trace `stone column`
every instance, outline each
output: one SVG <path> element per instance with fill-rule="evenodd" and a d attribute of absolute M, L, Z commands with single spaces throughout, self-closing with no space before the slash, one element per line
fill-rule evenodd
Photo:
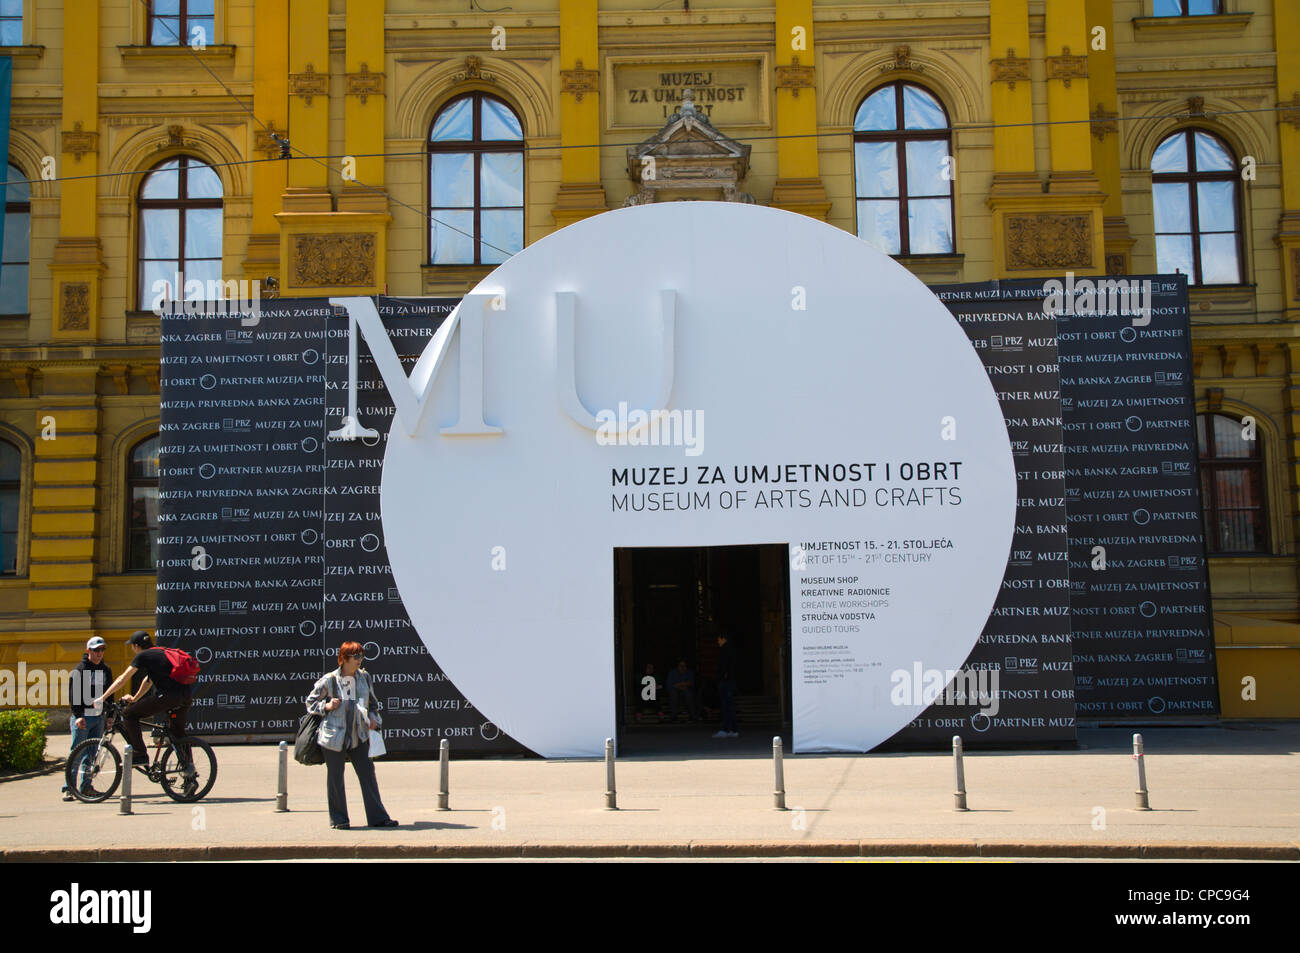
<path fill-rule="evenodd" d="M 297 154 L 320 156 L 328 154 L 329 94 L 328 0 L 289 0 L 288 89 L 289 94 L 288 115 L 293 145 Z M 288 187 L 283 198 L 284 212 L 327 212 L 332 209 L 327 167 L 324 163 L 301 158 L 289 160 Z"/>
<path fill-rule="evenodd" d="M 797 212 L 826 221 L 831 204 L 819 175 L 813 13 L 813 0 L 775 0 L 776 133 L 781 137 L 777 143 L 778 176 L 770 205 Z"/>
<path fill-rule="evenodd" d="M 560 4 L 560 84 L 561 182 L 552 214 L 559 228 L 606 210 L 607 201 L 600 177 L 600 158 L 597 146 L 600 140 L 599 57 L 597 12 L 598 0 L 567 0 Z M 573 148 L 588 145 L 592 148 Z"/>
<path fill-rule="evenodd" d="M 1277 118 L 1282 185 L 1283 214 L 1280 219 L 1277 239 L 1280 245 L 1285 313 L 1288 321 L 1300 320 L 1300 5 L 1288 0 L 1274 0 L 1273 19 L 1275 34 L 1277 93 L 1280 108 Z"/>
<path fill-rule="evenodd" d="M 96 385 L 99 367 L 93 364 L 55 362 L 42 365 L 43 389 L 36 414 L 35 459 L 33 470 L 29 611 L 46 615 L 57 628 L 73 630 L 83 639 L 91 631 L 89 614 L 95 607 L 96 508 L 100 415 Z"/>
<path fill-rule="evenodd" d="M 288 128 L 289 18 L 289 0 L 260 0 L 253 8 L 254 28 L 253 62 L 254 84 L 254 110 L 259 120 L 284 139 L 292 135 Z M 252 197 L 252 223 L 243 270 L 246 279 L 262 281 L 268 276 L 280 277 L 280 233 L 275 216 L 281 209 L 282 197 L 287 188 L 290 159 L 276 162 L 258 162 L 251 167 Z M 262 125 L 253 123 L 254 158 L 279 158 L 282 149 Z"/>
<path fill-rule="evenodd" d="M 1093 168 L 1105 197 L 1103 206 L 1104 224 L 1105 270 L 1107 274 L 1128 274 L 1131 270 L 1131 249 L 1135 242 L 1129 232 L 1123 209 L 1117 91 L 1113 0 L 1087 0 L 1085 9 L 1089 42 L 1087 56 L 1090 114 L 1090 143 Z M 1093 40 L 1093 31 L 1098 27 L 1104 29 L 1104 47 L 1099 50 Z"/>
<path fill-rule="evenodd" d="M 994 54 L 1006 48 L 1006 57 L 995 56 L 991 62 L 995 131 L 995 173 L 988 203 L 993 213 L 995 277 L 1047 277 L 1071 271 L 1080 274 L 1101 274 L 1104 261 L 1102 194 L 1092 171 L 1088 124 L 1087 37 L 1083 4 L 1076 2 L 1050 3 L 1045 6 L 1046 41 L 1045 72 L 1050 165 L 1047 192 L 1043 192 L 1033 164 L 1032 108 L 1030 66 L 1018 47 L 1028 45 L 1028 0 L 990 0 L 991 32 Z"/>
<path fill-rule="evenodd" d="M 98 158 L 99 132 L 98 87 L 99 74 L 99 0 L 66 0 L 63 7 L 62 102 L 60 155 L 57 170 L 60 179 L 60 233 L 50 266 L 53 280 L 50 340 L 58 342 L 95 341 L 99 335 L 101 280 L 104 269 L 97 225 L 97 178 L 81 178 L 96 175 L 100 170 Z"/>

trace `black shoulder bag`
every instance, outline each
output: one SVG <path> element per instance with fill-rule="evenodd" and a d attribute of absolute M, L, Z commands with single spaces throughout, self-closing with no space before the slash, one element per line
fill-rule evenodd
<path fill-rule="evenodd" d="M 305 713 L 300 718 L 294 746 L 294 757 L 297 762 L 306 765 L 318 765 L 324 763 L 325 757 L 318 740 L 319 729 L 325 717 L 324 714 Z M 330 683 L 332 690 L 332 697 L 340 697 L 336 680 L 331 674 Z"/>

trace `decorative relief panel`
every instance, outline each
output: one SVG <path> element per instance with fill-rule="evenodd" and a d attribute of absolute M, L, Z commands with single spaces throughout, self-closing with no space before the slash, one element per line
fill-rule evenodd
<path fill-rule="evenodd" d="M 1091 216 L 1087 214 L 1055 213 L 1041 213 L 1030 215 L 1008 215 L 1005 220 L 1005 238 L 1007 267 L 1014 270 L 1035 270 L 1051 268 L 1092 268 L 1092 229 Z"/>
<path fill-rule="evenodd" d="M 904 71 L 921 72 L 925 71 L 925 66 L 910 57 L 910 45 L 901 45 L 893 47 L 893 60 L 880 67 L 880 72 L 885 73 L 896 71 Z"/>
<path fill-rule="evenodd" d="M 66 130 L 62 131 L 62 152 L 71 153 L 79 161 L 82 156 L 89 153 L 96 153 L 98 149 L 98 131 L 83 131 L 83 123 L 79 120 L 74 123 L 73 131 Z"/>
<path fill-rule="evenodd" d="M 791 65 L 785 66 L 778 65 L 775 69 L 776 77 L 776 88 L 781 89 L 790 89 L 796 98 L 800 88 L 815 88 L 815 70 L 813 66 L 801 66 L 798 57 L 794 56 Z"/>
<path fill-rule="evenodd" d="M 367 62 L 362 62 L 360 72 L 346 74 L 346 91 L 348 95 L 355 95 L 359 97 L 362 105 L 366 104 L 368 97 L 372 95 L 383 95 L 385 74 L 381 72 L 377 73 L 370 73 Z"/>
<path fill-rule="evenodd" d="M 290 270 L 293 285 L 300 287 L 371 286 L 375 284 L 376 262 L 378 242 L 375 233 L 303 234 L 292 236 Z"/>
<path fill-rule="evenodd" d="M 1293 294 L 1293 300 L 1300 300 L 1300 248 L 1292 248 L 1290 253 Z"/>
<path fill-rule="evenodd" d="M 60 290 L 59 330 L 88 330 L 90 313 L 90 286 L 88 282 L 61 282 Z"/>
<path fill-rule="evenodd" d="M 1091 115 L 1091 134 L 1102 142 L 1108 134 L 1118 134 L 1117 113 L 1106 110 L 1102 104 L 1098 103 Z"/>
<path fill-rule="evenodd" d="M 1009 84 L 1009 88 L 1014 89 L 1017 81 L 1027 81 L 1031 78 L 1029 60 L 1017 57 L 1013 48 L 1008 48 L 1007 57 L 990 61 L 993 82 L 1005 82 Z"/>
<path fill-rule="evenodd" d="M 586 94 L 598 91 L 599 71 L 585 69 L 582 60 L 578 59 L 574 70 L 561 70 L 561 93 L 570 93 L 574 95 L 577 102 L 581 102 Z"/>
<path fill-rule="evenodd" d="M 483 70 L 481 57 L 470 55 L 465 58 L 465 70 L 452 76 L 455 83 L 471 82 L 481 82 L 496 83 L 494 75 Z"/>
<path fill-rule="evenodd" d="M 289 74 L 289 90 L 291 95 L 302 97 L 306 105 L 310 106 L 314 97 L 319 96 L 323 97 L 328 95 L 328 75 L 315 72 L 312 62 L 308 63 L 304 72 Z"/>
<path fill-rule="evenodd" d="M 1069 46 L 1064 46 L 1062 54 L 1058 56 L 1049 56 L 1045 58 L 1047 74 L 1049 80 L 1057 79 L 1063 81 L 1063 85 L 1069 89 L 1072 79 L 1084 79 L 1088 78 L 1087 59 L 1083 56 L 1071 55 Z"/>
<path fill-rule="evenodd" d="M 1278 113 L 1280 120 L 1288 123 L 1297 128 L 1300 128 L 1300 92 L 1294 93 L 1291 100 L 1277 103 Z"/>
<path fill-rule="evenodd" d="M 254 131 L 254 151 L 268 158 L 275 158 L 282 155 L 282 143 L 274 137 L 278 136 L 282 139 L 287 139 L 287 131 L 276 128 L 274 121 L 270 121 L 265 128 L 259 128 Z"/>

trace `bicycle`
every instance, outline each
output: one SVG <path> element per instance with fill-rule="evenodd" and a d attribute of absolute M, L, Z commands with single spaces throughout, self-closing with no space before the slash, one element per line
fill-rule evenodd
<path fill-rule="evenodd" d="M 217 762 L 211 745 L 200 738 L 174 735 L 170 717 L 166 725 L 142 720 L 140 725 L 150 729 L 153 741 L 152 760 L 143 765 L 135 765 L 151 782 L 158 783 L 172 800 L 184 803 L 198 801 L 210 792 L 217 774 Z M 123 758 L 112 742 L 113 735 L 121 733 L 120 706 L 108 700 L 104 706 L 105 728 L 102 737 L 84 740 L 71 750 L 65 769 L 65 777 L 68 788 L 78 800 L 88 803 L 103 802 L 116 791 L 123 777 Z M 181 749 L 188 753 L 194 771 L 186 773 L 179 755 Z M 144 756 L 150 757 L 147 747 Z"/>

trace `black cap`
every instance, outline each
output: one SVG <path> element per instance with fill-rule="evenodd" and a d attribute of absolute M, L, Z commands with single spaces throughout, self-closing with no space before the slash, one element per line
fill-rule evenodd
<path fill-rule="evenodd" d="M 132 645 L 137 645 L 143 648 L 148 648 L 153 646 L 153 642 L 152 638 L 148 632 L 144 630 L 137 630 L 127 639 L 127 644 Z"/>

